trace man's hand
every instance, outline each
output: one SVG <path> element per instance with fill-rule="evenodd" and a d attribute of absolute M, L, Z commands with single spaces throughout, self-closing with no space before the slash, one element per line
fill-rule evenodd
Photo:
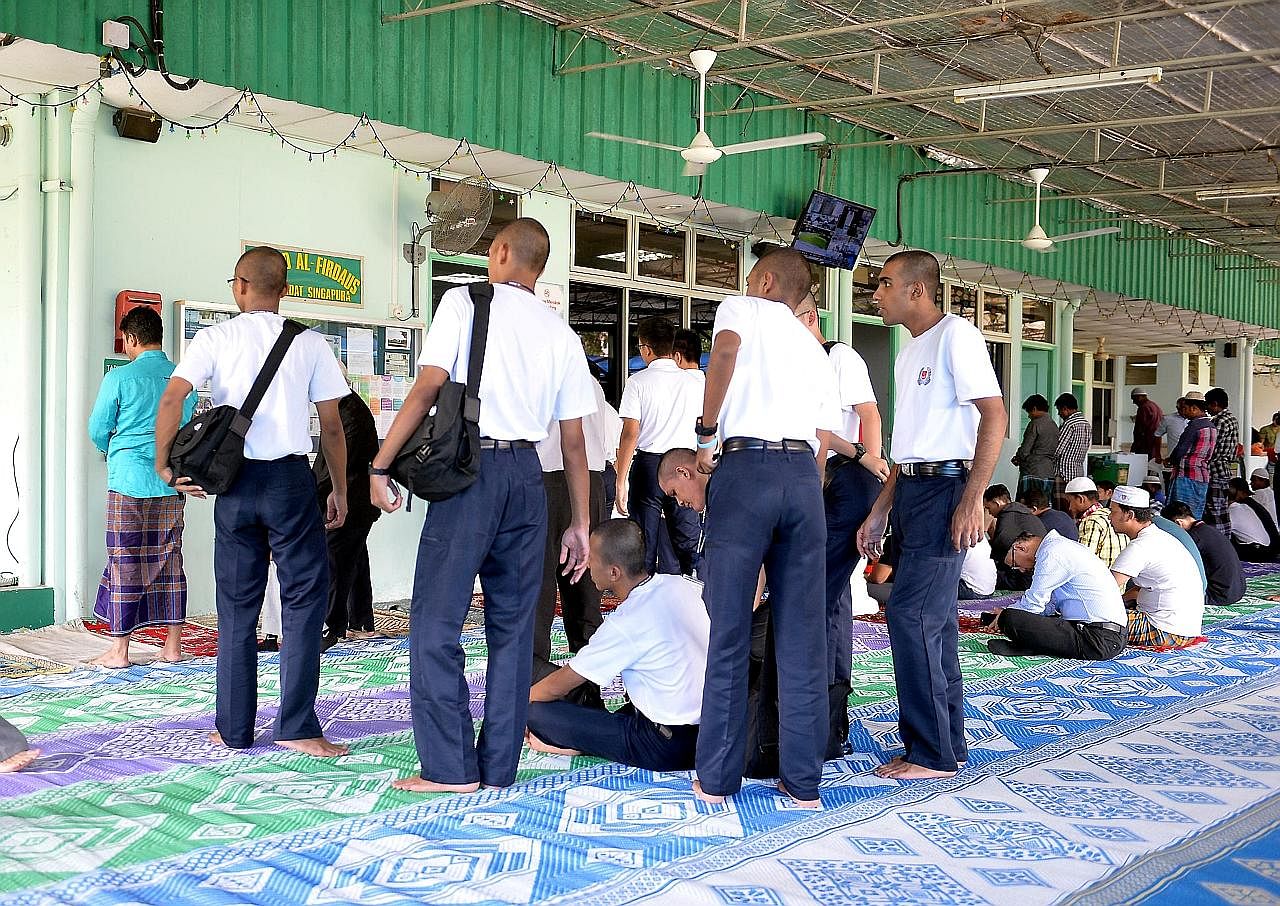
<path fill-rule="evenodd" d="M 857 535 L 857 547 L 860 555 L 870 560 L 877 560 L 883 552 L 883 542 L 887 527 L 888 511 L 874 507 L 867 518 L 859 529 Z"/>
<path fill-rule="evenodd" d="M 703 474 L 710 475 L 715 468 L 714 455 L 715 448 L 699 448 L 696 453 L 696 467 L 699 473 Z"/>
<path fill-rule="evenodd" d="M 872 474 L 879 480 L 883 482 L 888 478 L 890 471 L 890 467 L 887 461 L 880 457 L 867 453 L 858 461 L 861 466 Z"/>
<path fill-rule="evenodd" d="M 964 551 L 977 545 L 984 534 L 985 519 L 986 513 L 982 505 L 981 498 L 974 495 L 971 500 L 967 492 L 962 499 L 954 515 L 952 525 L 952 540 L 956 551 Z"/>
<path fill-rule="evenodd" d="M 326 530 L 336 529 L 342 526 L 347 516 L 348 507 L 345 493 L 340 493 L 334 489 L 328 497 L 326 505 L 326 517 L 325 526 Z"/>
<path fill-rule="evenodd" d="M 625 474 L 618 472 L 615 486 L 615 507 L 622 516 L 629 516 L 628 503 L 628 480 Z"/>
<path fill-rule="evenodd" d="M 384 512 L 391 513 L 399 509 L 402 504 L 402 496 L 398 493 L 393 493 L 387 476 L 379 475 L 370 475 L 370 499 L 372 504 Z"/>
<path fill-rule="evenodd" d="M 188 477 L 175 477 L 172 468 L 166 467 L 157 473 L 162 480 L 181 494 L 204 499 L 208 496 L 202 487 L 198 486 Z"/>
<path fill-rule="evenodd" d="M 587 562 L 589 543 L 589 529 L 583 525 L 571 525 L 562 535 L 559 561 L 563 566 L 561 574 L 570 578 L 573 583 L 579 581 L 587 570 Z"/>

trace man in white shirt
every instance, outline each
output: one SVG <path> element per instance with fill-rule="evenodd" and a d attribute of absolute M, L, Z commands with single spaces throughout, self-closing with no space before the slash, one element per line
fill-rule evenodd
<path fill-rule="evenodd" d="M 570 652 L 576 652 L 584 646 L 601 624 L 600 591 L 586 576 L 574 580 L 560 573 L 560 537 L 571 524 L 572 508 L 560 445 L 559 421 L 552 420 L 548 428 L 548 436 L 537 445 L 547 497 L 548 527 L 534 633 L 533 681 L 537 682 L 558 669 L 551 661 L 551 629 L 555 614 L 558 590 L 565 632 Z M 597 410 L 582 421 L 590 480 L 590 522 L 592 529 L 610 517 L 605 508 L 603 479 L 605 464 L 615 458 L 622 421 L 607 400 L 599 383 L 593 381 Z M 599 698 L 599 689 L 594 687 L 581 692 L 590 703 L 603 705 Z"/>
<path fill-rule="evenodd" d="M 535 684 L 530 692 L 527 741 L 533 750 L 561 754 L 585 754 L 654 771 L 684 771 L 694 767 L 710 626 L 699 583 L 687 577 L 649 572 L 643 535 L 637 524 L 628 520 L 609 520 L 592 531 L 589 559 L 590 581 L 601 591 L 611 592 L 620 603 L 582 649 L 568 663 Z M 630 702 L 614 712 L 562 700 L 584 684 L 606 685 L 620 674 Z"/>
<path fill-rule="evenodd" d="M 1271 517 L 1274 523 L 1277 519 L 1276 503 L 1274 489 L 1271 485 L 1270 476 L 1266 468 L 1259 468 L 1252 471 L 1250 475 L 1250 483 L 1253 499 L 1260 503 Z"/>
<path fill-rule="evenodd" d="M 1031 586 L 1021 599 L 1006 608 L 995 610 L 992 625 L 1009 639 L 988 641 L 991 653 L 1007 657 L 1040 655 L 1088 660 L 1110 660 L 1123 651 L 1127 636 L 1127 619 L 1119 588 L 1105 564 L 1089 549 L 1052 531 L 1042 537 L 1027 532 L 1019 536 L 1008 550 L 1006 565 L 1034 574 Z"/>
<path fill-rule="evenodd" d="M 849 752 L 847 699 L 851 691 L 853 605 L 849 579 L 861 561 L 855 538 L 890 470 L 883 456 L 880 415 L 866 363 L 849 344 L 827 341 L 822 331 L 815 298 L 810 293 L 798 307 L 795 315 L 827 353 L 835 374 L 842 426 L 831 434 L 831 448 L 825 464 L 824 502 L 827 530 L 826 559 L 826 604 L 827 610 L 830 714 L 832 721 L 826 753 L 828 760 Z"/>
<path fill-rule="evenodd" d="M 692 574 L 697 566 L 698 519 L 694 513 L 677 505 L 674 499 L 662 492 L 657 480 L 658 463 L 664 453 L 676 447 L 689 448 L 696 442 L 692 426 L 698 416 L 703 382 L 692 376 L 693 372 L 682 368 L 672 359 L 675 329 L 670 319 L 653 317 L 641 321 L 636 329 L 640 355 L 647 367 L 628 378 L 618 411 L 624 423 L 618 450 L 616 504 L 620 512 L 636 521 L 644 532 L 648 561 L 660 572 Z M 665 555 L 664 532 L 668 535 L 675 556 Z"/>
<path fill-rule="evenodd" d="M 768 574 L 778 674 L 780 790 L 801 807 L 819 807 L 818 785 L 828 733 L 827 669 L 824 590 L 826 532 L 819 462 L 824 458 L 830 431 L 841 428 L 833 371 L 825 353 L 793 315 L 811 288 L 810 266 L 797 252 L 781 249 L 763 257 L 748 275 L 748 296 L 728 296 L 718 307 L 698 433 L 697 469 L 712 476 L 708 489 L 705 558 L 705 598 L 711 618 L 711 643 L 704 693 L 703 721 L 698 744 L 696 794 L 705 801 L 716 803 L 740 790 L 744 765 L 752 611 L 757 578 L 763 565 Z M 717 445 L 722 452 L 717 466 L 713 458 Z"/>
<path fill-rule="evenodd" d="M 492 241 L 487 261 L 493 294 L 483 371 L 479 382 L 481 447 L 478 478 L 466 490 L 428 506 L 418 555 L 410 627 L 411 663 L 410 705 L 421 775 L 396 781 L 395 788 L 417 792 L 473 792 L 481 785 L 504 788 L 514 782 L 525 731 L 535 623 L 547 524 L 547 501 L 536 447 L 553 419 L 560 423 L 561 448 L 572 510 L 571 523 L 561 537 L 560 557 L 566 575 L 577 581 L 585 571 L 590 516 L 588 463 L 582 420 L 596 410 L 596 397 L 581 343 L 562 318 L 537 299 L 533 289 L 551 250 L 547 232 L 538 221 L 521 217 L 504 227 Z M 474 311 L 466 288 L 447 291 L 436 310 L 418 363 L 423 366 L 372 466 L 371 497 L 388 513 L 400 508 L 400 497 L 390 495 L 385 471 L 433 405 L 445 381 L 466 381 Z M 459 638 L 477 576 L 483 576 L 485 629 L 488 648 L 485 718 L 476 743 Z"/>
<path fill-rule="evenodd" d="M 879 556 L 890 519 L 901 551 L 893 592 L 886 608 L 900 712 L 899 726 L 905 753 L 876 769 L 878 776 L 907 780 L 952 776 L 967 758 L 963 726 L 963 689 L 958 654 L 958 618 L 955 599 L 965 552 L 984 536 L 983 492 L 989 485 L 1009 419 L 982 335 L 973 324 L 955 315 L 943 315 L 934 302 L 941 281 L 937 258 L 918 250 L 892 255 L 883 266 L 874 298 L 886 325 L 903 324 L 914 338 L 899 352 L 895 365 L 894 469 L 858 536 L 859 549 L 870 558 Z"/>
<path fill-rule="evenodd" d="M 1200 635 L 1205 598 L 1204 587 L 1194 560 L 1180 541 L 1153 524 L 1152 502 L 1147 491 L 1129 486 L 1115 488 L 1110 506 L 1112 526 L 1131 541 L 1116 558 L 1111 568 L 1114 578 L 1126 601 L 1136 602 L 1136 607 L 1127 612 L 1129 645 L 1164 648 L 1185 647 Z"/>
<path fill-rule="evenodd" d="M 1165 460 L 1177 446 L 1183 431 L 1190 420 L 1183 413 L 1183 404 L 1180 398 L 1176 403 L 1176 412 L 1165 414 L 1155 432 L 1156 437 L 1163 438 L 1164 448 L 1169 452 L 1165 454 Z"/>
<path fill-rule="evenodd" d="M 1246 562 L 1273 562 L 1280 551 L 1280 534 L 1274 520 L 1245 481 L 1239 477 L 1228 480 L 1228 514 L 1230 518 L 1230 541 L 1240 559 Z"/>
<path fill-rule="evenodd" d="M 219 629 L 215 741 L 238 750 L 253 745 L 257 694 L 257 626 L 267 584 L 268 557 L 275 559 L 280 579 L 283 631 L 289 642 L 281 656 L 281 697 L 274 735 L 276 744 L 320 757 L 346 755 L 347 748 L 326 741 L 315 711 L 322 629 L 328 606 L 330 579 L 325 530 L 340 528 L 347 514 L 346 448 L 338 401 L 351 391 L 327 342 L 315 331 L 304 331 L 295 337 L 258 407 L 244 441 L 245 460 L 233 485 L 216 499 L 214 561 Z M 181 492 L 203 497 L 205 493 L 186 478 L 174 475 L 168 463 L 186 395 L 209 382 L 214 405 L 242 405 L 266 358 L 285 327 L 278 306 L 287 289 L 287 261 L 278 250 L 260 246 L 241 255 L 229 284 L 241 315 L 198 331 L 176 368 L 157 408 L 155 462 L 160 477 Z M 319 413 L 322 449 L 333 477 L 324 515 L 316 505 L 316 484 L 306 455 L 311 452 L 310 403 Z"/>

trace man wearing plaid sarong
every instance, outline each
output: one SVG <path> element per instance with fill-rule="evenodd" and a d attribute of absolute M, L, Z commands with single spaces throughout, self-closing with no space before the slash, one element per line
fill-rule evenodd
<path fill-rule="evenodd" d="M 1209 462 L 1210 480 L 1203 518 L 1205 523 L 1213 526 L 1225 536 L 1230 537 L 1231 529 L 1229 511 L 1228 483 L 1236 474 L 1238 462 L 1242 453 L 1240 425 L 1235 415 L 1228 410 L 1229 400 L 1228 394 L 1220 388 L 1213 388 L 1205 394 L 1205 400 L 1217 434 L 1214 450 Z"/>
<path fill-rule="evenodd" d="M 124 352 L 131 362 L 106 373 L 87 426 L 94 445 L 107 455 L 108 493 L 106 520 L 107 559 L 94 606 L 94 615 L 106 624 L 114 642 L 109 650 L 91 663 L 112 668 L 128 668 L 130 634 L 146 626 L 168 626 L 163 658 L 171 663 L 181 659 L 180 636 L 186 610 L 186 584 L 181 555 L 184 502 L 181 496 L 157 477 L 153 468 L 156 407 L 175 366 L 162 350 L 162 318 L 152 309 L 140 306 L 127 313 L 120 323 Z M 184 403 L 184 420 L 192 415 L 197 397 L 192 393 Z"/>

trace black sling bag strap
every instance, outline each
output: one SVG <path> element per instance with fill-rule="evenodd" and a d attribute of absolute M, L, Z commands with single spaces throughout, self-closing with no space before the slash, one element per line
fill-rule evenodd
<path fill-rule="evenodd" d="M 175 478 L 186 477 L 209 494 L 225 493 L 234 483 L 244 459 L 244 443 L 254 415 L 295 337 L 307 329 L 297 321 L 285 320 L 281 333 L 271 349 L 241 407 L 222 405 L 196 416 L 178 431 L 170 452 L 170 465 Z"/>

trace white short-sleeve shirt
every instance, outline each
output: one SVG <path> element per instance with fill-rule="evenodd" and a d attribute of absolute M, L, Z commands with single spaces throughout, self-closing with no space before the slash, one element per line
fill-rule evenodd
<path fill-rule="evenodd" d="M 550 421 L 585 417 L 596 410 L 596 396 L 580 340 L 563 319 L 529 292 L 503 284 L 495 285 L 479 393 L 481 402 L 479 428 L 483 437 L 504 440 L 544 440 Z M 453 381 L 466 382 L 474 309 L 465 286 L 447 291 L 436 309 L 419 358 L 419 365 L 437 367 L 448 372 Z"/>
<path fill-rule="evenodd" d="M 975 455 L 980 414 L 973 400 L 1002 396 L 982 335 L 972 323 L 955 315 L 946 315 L 936 325 L 908 342 L 899 353 L 895 365 L 895 405 L 892 457 L 898 463 L 929 462 L 951 460 L 972 460 Z"/>
<path fill-rule="evenodd" d="M 661 454 L 678 447 L 693 449 L 696 444 L 695 421 L 701 413 L 703 400 L 703 383 L 692 377 L 693 372 L 682 369 L 670 358 L 658 358 L 627 380 L 618 412 L 622 418 L 636 420 L 640 426 L 637 449 L 644 452 Z"/>
<path fill-rule="evenodd" d="M 328 342 L 318 333 L 309 329 L 295 337 L 255 413 L 244 443 L 246 459 L 269 460 L 313 452 L 310 431 L 311 403 L 343 398 L 351 392 Z M 282 330 L 285 318 L 274 312 L 258 311 L 243 313 L 229 320 L 201 329 L 191 340 L 173 374 L 198 388 L 210 384 L 213 406 L 242 404 Z"/>
<path fill-rule="evenodd" d="M 656 574 L 634 589 L 618 608 L 607 616 L 584 648 L 580 649 L 567 664 L 579 675 L 603 687 L 619 675 L 635 708 L 651 720 L 666 725 L 699 725 L 709 643 L 710 621 L 702 597 L 702 584 L 685 576 Z"/>
<path fill-rule="evenodd" d="M 1168 633 L 1188 637 L 1200 636 L 1204 605 L 1204 595 L 1199 572 L 1193 559 L 1179 540 L 1153 524 L 1142 530 L 1119 554 L 1111 567 L 1114 572 L 1131 577 L 1139 590 L 1137 602 L 1140 610 L 1145 611 L 1156 626 Z"/>
<path fill-rule="evenodd" d="M 835 374 L 826 352 L 785 303 L 749 296 L 728 296 L 717 308 L 713 336 L 729 329 L 741 339 L 735 367 L 719 416 L 719 429 L 721 438 L 748 437 L 772 441 L 787 439 L 807 440 L 817 449 L 817 430 L 839 431 L 843 425 L 836 389 Z"/>
<path fill-rule="evenodd" d="M 582 420 L 589 471 L 603 472 L 606 462 L 615 461 L 622 428 L 619 414 L 608 402 L 598 381 L 593 381 L 595 387 L 597 410 Z M 543 472 L 563 471 L 564 467 L 559 421 L 553 419 L 549 424 L 547 437 L 538 443 L 537 451 Z"/>
<path fill-rule="evenodd" d="M 1232 537 L 1242 543 L 1251 544 L 1266 545 L 1270 544 L 1270 538 L 1262 521 L 1254 510 L 1246 504 L 1233 502 L 1228 507 Z M 1256 491 L 1254 497 L 1258 496 Z"/>
<path fill-rule="evenodd" d="M 876 399 L 866 364 L 860 354 L 849 345 L 837 342 L 828 353 L 836 378 L 837 394 L 842 416 L 843 427 L 836 433 L 850 443 L 860 442 L 860 418 L 854 407 L 867 403 L 875 403 Z M 878 455 L 879 451 L 870 451 Z"/>

